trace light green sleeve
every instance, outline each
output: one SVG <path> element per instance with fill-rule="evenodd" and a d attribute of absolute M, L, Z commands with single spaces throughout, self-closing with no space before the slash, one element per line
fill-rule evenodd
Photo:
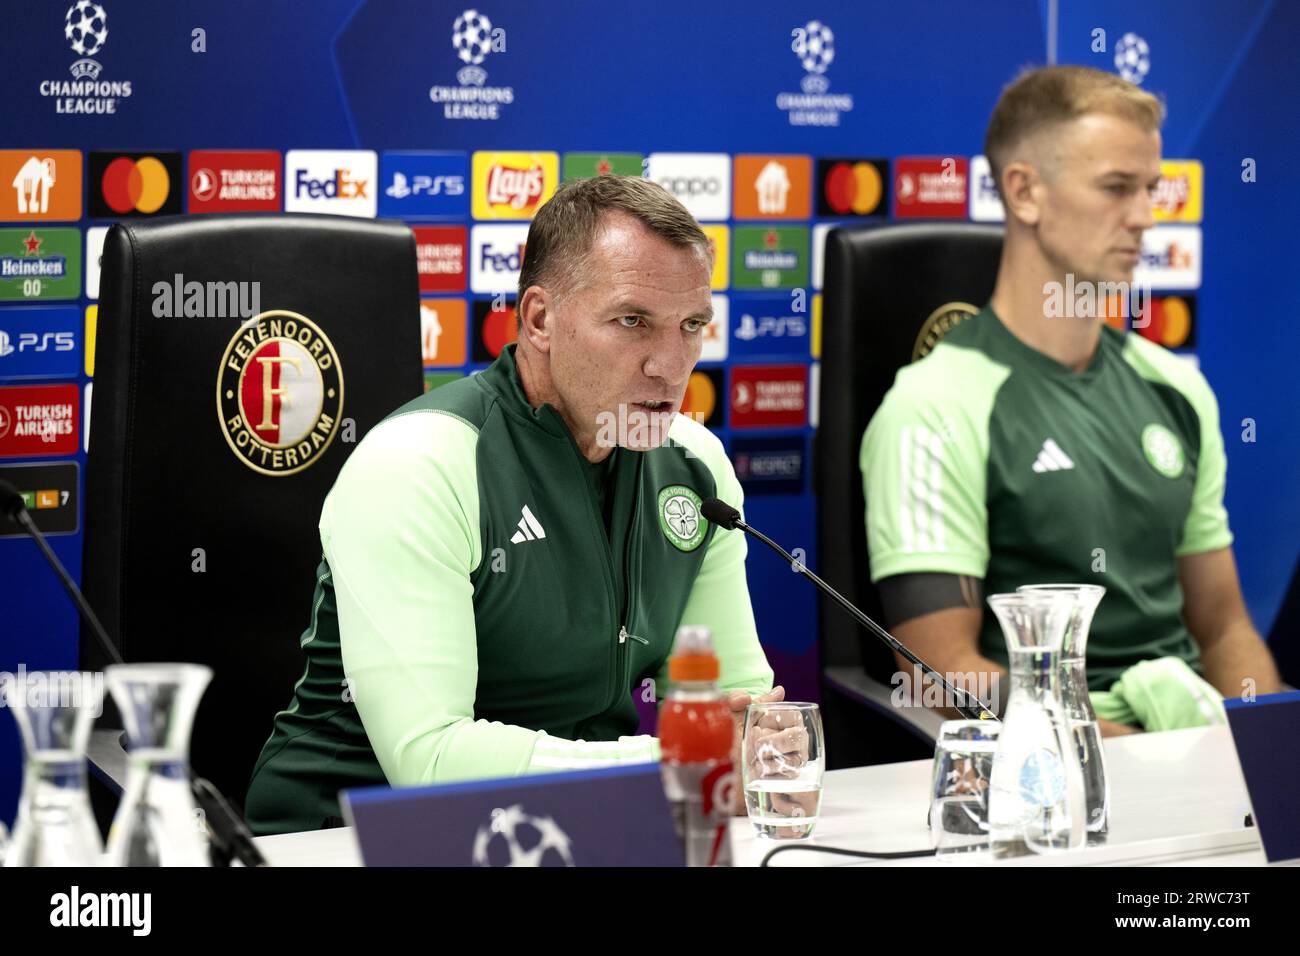
<path fill-rule="evenodd" d="M 1178 557 L 1221 549 L 1230 546 L 1233 539 L 1223 501 L 1226 483 L 1226 453 L 1220 426 L 1218 403 L 1208 381 L 1194 364 L 1132 332 L 1126 336 L 1123 356 L 1143 378 L 1173 387 L 1191 406 L 1198 420 L 1200 444 L 1192 501 L 1184 526 L 1183 537 L 1175 552 Z"/>
<path fill-rule="evenodd" d="M 1193 381 L 1183 392 L 1193 406 L 1198 418 L 1201 438 L 1196 478 L 1191 505 L 1185 524 L 1182 540 L 1175 553 L 1178 557 L 1221 549 L 1230 546 L 1233 540 L 1224 503 L 1226 480 L 1226 451 L 1220 427 L 1218 403 L 1206 380 L 1197 369 Z"/>
<path fill-rule="evenodd" d="M 570 742 L 522 727 L 473 718 L 477 679 L 477 644 L 470 574 L 481 561 L 476 463 L 477 430 L 454 415 L 422 410 L 387 420 L 373 430 L 349 458 L 325 504 L 319 529 L 335 587 L 343 667 L 351 694 L 381 768 L 392 786 L 407 786 L 657 759 L 655 743 L 648 737 L 624 738 L 617 742 Z"/>
<path fill-rule="evenodd" d="M 976 351 L 940 345 L 928 358 L 903 369 L 868 426 L 861 445 L 860 462 L 866 506 L 865 522 L 870 554 L 870 577 L 873 582 L 902 573 L 948 573 L 984 578 L 989 560 L 986 494 L 989 447 L 988 423 L 997 389 L 1007 372 Z"/>
<path fill-rule="evenodd" d="M 703 625 L 710 629 L 721 668 L 720 685 L 723 690 L 742 690 L 754 696 L 772 690 L 774 676 L 759 640 L 747 583 L 745 565 L 747 542 L 743 531 L 716 529 L 679 623 L 683 625 Z M 669 436 L 682 445 L 682 451 L 698 457 L 710 470 L 715 480 L 717 497 L 743 512 L 743 491 L 720 441 L 702 425 L 678 414 Z M 666 665 L 656 679 L 659 696 L 663 696 L 668 686 Z"/>

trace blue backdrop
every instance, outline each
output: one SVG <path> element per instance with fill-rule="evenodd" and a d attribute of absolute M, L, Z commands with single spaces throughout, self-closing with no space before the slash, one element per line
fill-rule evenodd
<path fill-rule="evenodd" d="M 817 158 L 975 157 L 998 90 L 1023 66 L 1053 61 L 1116 69 L 1115 46 L 1134 50 L 1142 84 L 1166 98 L 1165 156 L 1201 161 L 1204 180 L 1204 267 L 1196 307 L 1195 354 L 1219 397 L 1229 460 L 1227 499 L 1247 603 L 1259 629 L 1267 632 L 1296 560 L 1300 529 L 1300 444 L 1297 439 L 1299 328 L 1286 243 L 1300 217 L 1295 182 L 1300 140 L 1294 105 L 1300 74 L 1291 41 L 1300 31 L 1300 8 L 1290 3 L 1096 0 L 1050 4 L 1037 0 L 881 2 L 530 2 L 487 0 L 476 12 L 492 20 L 478 64 L 460 56 L 452 34 L 466 4 L 431 0 L 224 0 L 218 3 L 102 0 L 106 21 L 69 37 L 64 25 L 98 13 L 86 0 L 33 0 L 0 33 L 0 61 L 6 64 L 2 150 L 79 150 L 88 169 L 91 151 L 179 151 L 185 158 L 182 207 L 193 211 L 190 151 L 312 149 L 373 149 L 384 171 L 392 150 L 460 152 L 466 174 L 475 151 L 651 153 L 793 154 L 812 158 L 811 208 L 778 221 L 732 209 L 715 219 L 739 242 L 736 219 L 808 227 L 842 220 L 818 214 Z M 751 462 L 747 508 L 752 522 L 817 563 L 810 467 L 811 408 L 798 412 L 799 423 L 753 424 L 733 405 L 736 369 L 752 365 L 816 366 L 815 333 L 758 343 L 734 334 L 743 314 L 771 313 L 772 291 L 742 289 L 735 271 L 717 290 L 729 300 L 733 335 L 729 357 L 713 362 L 718 434 Z M 76 620 L 70 605 L 28 540 L 0 537 L 0 671 L 77 666 Z M 752 553 L 750 580 L 763 641 L 792 697 L 815 696 L 815 601 L 773 557 Z M 457 318 L 454 302 L 490 298 L 461 287 L 432 302 L 448 306 L 442 333 L 463 347 L 437 374 L 474 370 L 474 322 Z M 12 819 L 21 755 L 12 721 L 0 717 L 0 819 Z M 62 83 L 88 78 L 87 58 L 97 65 L 95 100 L 112 99 L 113 113 L 70 112 Z M 456 118 L 434 87 L 497 99 L 496 119 Z M 83 256 L 88 229 L 113 221 L 89 215 L 100 184 L 83 175 L 82 217 L 53 224 L 77 229 Z M 0 380 L 0 399 L 9 385 L 75 382 L 85 407 L 90 376 L 84 367 L 26 381 Z M 91 307 L 84 280 L 76 297 L 36 303 L 0 299 L 0 321 L 29 304 Z M 8 453 L 0 435 L 0 465 L 86 460 L 83 452 L 38 456 Z M 80 575 L 80 531 L 51 538 L 64 564 Z M 821 125 L 799 125 L 790 98 L 822 96 Z M 0 242 L 18 242 L 16 231 L 49 227 L 11 212 L 0 223 Z M 832 28 L 823 47 L 791 48 L 813 22 Z M 891 216 L 893 181 L 885 181 L 880 216 Z M 373 185 L 382 203 L 392 182 L 385 172 Z M 1245 419 L 1254 421 L 1255 441 L 1242 440 Z M 1253 160 L 1254 181 L 1242 181 L 1244 160 Z M 440 223 L 475 224 L 463 212 Z M 781 279 L 776 295 L 791 296 L 790 280 Z"/>

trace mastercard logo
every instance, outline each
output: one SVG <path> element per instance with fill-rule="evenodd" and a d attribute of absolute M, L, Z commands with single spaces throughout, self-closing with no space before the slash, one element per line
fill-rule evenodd
<path fill-rule="evenodd" d="M 183 174 L 181 154 L 177 152 L 92 152 L 89 157 L 90 213 L 92 218 L 108 218 L 179 214 L 181 210 L 181 197 L 186 181 Z"/>
<path fill-rule="evenodd" d="M 696 415 L 702 420 L 707 419 L 713 415 L 713 410 L 718 407 L 718 390 L 713 387 L 713 381 L 702 372 L 692 372 L 690 380 L 686 384 L 686 393 L 682 398 L 682 411 L 689 415 Z"/>
<path fill-rule="evenodd" d="M 1168 348 L 1193 347 L 1194 304 L 1190 297 L 1166 296 L 1151 300 L 1146 327 L 1139 327 L 1137 322 L 1133 327 L 1144 337 Z"/>
<path fill-rule="evenodd" d="M 827 204 L 836 213 L 865 215 L 874 210 L 879 203 L 883 193 L 883 183 L 879 172 L 872 164 L 864 162 L 852 163 L 842 162 L 834 165 L 826 176 L 823 189 Z"/>
<path fill-rule="evenodd" d="M 517 341 L 517 324 L 515 306 L 513 302 L 503 304 L 501 308 L 493 308 L 494 302 L 487 300 L 473 302 L 475 329 L 472 354 L 473 362 L 490 363 L 498 357 L 508 344 Z"/>
<path fill-rule="evenodd" d="M 156 157 L 149 156 L 136 160 L 122 156 L 108 164 L 101 181 L 101 190 L 105 202 L 113 211 L 123 214 L 133 211 L 148 214 L 156 213 L 165 203 L 170 193 L 171 180 L 166 168 Z"/>

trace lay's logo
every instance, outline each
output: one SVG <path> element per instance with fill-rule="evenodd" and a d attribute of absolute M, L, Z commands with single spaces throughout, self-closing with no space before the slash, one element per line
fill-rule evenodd
<path fill-rule="evenodd" d="M 559 166 L 558 154 L 553 152 L 526 153 L 522 152 L 476 152 L 473 158 L 473 216 L 477 219 L 531 219 L 539 207 L 552 196 L 557 186 Z"/>
<path fill-rule="evenodd" d="M 1166 160 L 1161 162 L 1161 177 L 1152 196 L 1152 216 L 1156 222 L 1182 222 L 1199 223 L 1202 219 L 1203 166 L 1198 160 Z"/>

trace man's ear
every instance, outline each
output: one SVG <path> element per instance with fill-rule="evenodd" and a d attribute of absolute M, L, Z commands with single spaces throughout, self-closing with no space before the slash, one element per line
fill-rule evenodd
<path fill-rule="evenodd" d="M 520 325 L 519 338 L 527 340 L 531 347 L 542 353 L 549 352 L 550 338 L 554 330 L 554 319 L 550 309 L 550 299 L 547 293 L 541 286 L 533 285 L 526 289 L 517 306 L 517 314 Z"/>
<path fill-rule="evenodd" d="M 1004 205 L 1008 215 L 1029 226 L 1037 225 L 1041 216 L 1041 207 L 1044 183 L 1037 170 L 1026 161 L 1013 161 L 1003 169 L 1000 182 Z"/>

